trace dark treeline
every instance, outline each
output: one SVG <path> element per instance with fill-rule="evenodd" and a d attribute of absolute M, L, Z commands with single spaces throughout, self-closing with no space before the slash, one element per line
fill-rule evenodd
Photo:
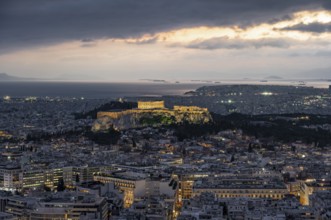
<path fill-rule="evenodd" d="M 119 139 L 120 139 L 120 135 L 121 133 L 113 129 L 110 129 L 105 132 L 93 132 L 90 130 L 86 132 L 84 134 L 87 138 L 100 145 L 105 145 L 116 144 Z"/>
<path fill-rule="evenodd" d="M 265 138 L 272 137 L 279 141 L 286 142 L 290 142 L 301 141 L 308 144 L 313 144 L 317 147 L 323 147 L 331 145 L 331 131 L 319 128 L 315 129 L 309 129 L 302 127 L 305 125 L 320 125 L 320 119 L 316 116 L 310 116 L 311 119 L 307 120 L 299 120 L 297 121 L 276 119 L 272 116 L 255 116 L 252 120 L 263 120 L 267 123 L 251 123 L 248 118 L 247 122 L 241 123 L 237 122 L 237 123 L 243 131 L 245 133 L 249 135 L 253 135 L 257 138 Z M 327 120 L 323 121 L 323 123 L 331 119 L 330 115 Z"/>
<path fill-rule="evenodd" d="M 79 128 L 81 129 L 63 131 L 59 131 L 51 133 L 47 132 L 39 132 L 27 135 L 26 140 L 28 142 L 33 141 L 37 141 L 50 140 L 54 138 L 73 138 L 73 137 L 77 138 L 81 135 L 91 130 L 91 128 L 90 126 L 87 126 L 83 127 Z"/>
<path fill-rule="evenodd" d="M 321 125 L 329 123 L 331 124 L 331 116 L 311 115 L 296 114 L 286 115 L 246 115 L 235 113 L 225 116 L 216 114 L 212 114 L 213 119 L 213 123 L 203 125 L 187 124 L 183 124 L 172 126 L 175 130 L 175 135 L 181 140 L 194 137 L 201 136 L 208 134 L 214 134 L 223 130 L 234 129 L 239 129 L 243 130 L 244 134 L 254 136 L 257 138 L 271 138 L 285 143 L 299 141 L 310 144 L 313 144 L 317 147 L 331 146 L 331 134 L 330 130 L 324 130 L 320 128 L 314 129 L 308 129 L 301 126 L 307 125 Z M 299 118 L 308 116 L 309 119 L 299 119 Z"/>
<path fill-rule="evenodd" d="M 112 129 L 102 132 L 92 132 L 90 126 L 86 126 L 81 129 L 73 131 L 69 131 L 53 133 L 51 134 L 47 133 L 29 134 L 26 139 L 27 142 L 33 141 L 35 142 L 44 141 L 48 141 L 55 138 L 63 138 L 68 141 L 77 141 L 77 140 L 80 136 L 84 136 L 88 138 L 90 140 L 96 143 L 101 145 L 105 145 L 116 144 L 120 137 L 120 132 L 117 131 Z"/>

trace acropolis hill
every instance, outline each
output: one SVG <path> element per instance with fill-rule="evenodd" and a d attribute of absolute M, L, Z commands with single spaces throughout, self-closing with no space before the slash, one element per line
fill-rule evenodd
<path fill-rule="evenodd" d="M 175 106 L 171 109 L 165 108 L 164 101 L 154 101 L 150 102 L 144 101 L 138 101 L 138 108 L 134 109 L 124 110 L 117 110 L 106 112 L 98 112 L 97 119 L 94 124 L 92 130 L 95 131 L 103 131 L 108 129 L 112 127 L 116 130 L 123 130 L 131 128 L 136 128 L 150 126 L 156 126 L 185 123 L 184 122 L 195 124 L 202 124 L 206 123 L 211 122 L 212 118 L 207 108 L 202 108 L 195 106 Z"/>

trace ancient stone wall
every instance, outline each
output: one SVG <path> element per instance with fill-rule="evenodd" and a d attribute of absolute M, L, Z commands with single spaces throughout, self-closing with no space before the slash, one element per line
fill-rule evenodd
<path fill-rule="evenodd" d="M 109 117 L 113 119 L 118 119 L 123 116 L 133 114 L 150 113 L 172 113 L 172 110 L 164 109 L 131 109 L 129 110 L 125 110 L 118 112 L 98 112 L 97 114 L 97 118 L 101 118 L 105 116 Z"/>
<path fill-rule="evenodd" d="M 100 118 L 105 116 L 115 119 L 121 118 L 119 117 L 123 116 L 123 111 L 121 112 L 98 112 L 97 114 L 97 118 Z"/>
<path fill-rule="evenodd" d="M 138 109 L 160 109 L 165 108 L 164 101 L 150 101 L 152 102 L 144 101 L 138 101 Z"/>
<path fill-rule="evenodd" d="M 172 108 L 176 111 L 189 112 L 195 112 L 197 111 L 206 112 L 209 110 L 206 108 L 202 108 L 195 106 L 174 106 L 174 108 Z"/>

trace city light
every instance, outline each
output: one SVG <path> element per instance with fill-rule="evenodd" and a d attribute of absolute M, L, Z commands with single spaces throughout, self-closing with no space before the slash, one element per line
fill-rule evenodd
<path fill-rule="evenodd" d="M 264 96 L 270 96 L 274 94 L 271 92 L 264 92 L 260 94 Z"/>

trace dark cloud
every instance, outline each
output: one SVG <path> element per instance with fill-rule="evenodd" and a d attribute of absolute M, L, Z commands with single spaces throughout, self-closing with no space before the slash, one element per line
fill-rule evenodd
<path fill-rule="evenodd" d="M 234 49 L 255 48 L 270 47 L 283 48 L 287 48 L 290 46 L 290 42 L 288 41 L 277 39 L 268 39 L 250 40 L 234 39 L 230 39 L 226 37 L 221 37 L 217 38 L 214 38 L 203 41 L 194 41 L 187 45 L 185 46 L 189 48 L 200 49 L 204 49 L 208 50 L 221 49 L 221 48 L 226 49 Z"/>
<path fill-rule="evenodd" d="M 299 52 L 291 53 L 288 55 L 291 57 L 314 57 L 329 58 L 331 55 L 331 51 L 325 50 L 321 50 L 319 51 L 315 51 L 305 52 L 297 53 Z M 327 46 L 326 44 L 325 46 Z"/>
<path fill-rule="evenodd" d="M 331 51 L 319 51 L 315 53 L 315 56 L 326 57 L 327 57 L 331 56 Z"/>
<path fill-rule="evenodd" d="M 174 28 L 204 25 L 234 25 L 247 26 L 255 23 L 272 21 L 272 19 L 282 19 L 292 12 L 303 9 L 327 7 L 331 5 L 322 0 L 242 0 L 78 0 L 0 0 L 0 50 L 7 51 L 28 46 L 51 44 L 69 40 L 120 38 L 139 36 L 146 33 L 152 34 L 159 31 L 165 31 Z"/>
<path fill-rule="evenodd" d="M 95 40 L 88 38 L 80 40 L 84 43 L 90 43 L 95 41 Z"/>
<path fill-rule="evenodd" d="M 275 23 L 282 21 L 287 21 L 292 19 L 294 17 L 291 15 L 285 15 L 281 17 L 273 18 L 266 23 L 272 24 Z"/>
<path fill-rule="evenodd" d="M 304 24 L 302 23 L 300 24 L 286 28 L 282 29 L 283 30 L 292 30 L 305 32 L 320 33 L 330 32 L 331 30 L 331 23 L 318 23 Z"/>
<path fill-rule="evenodd" d="M 94 43 L 84 43 L 80 45 L 82 46 L 80 47 L 87 48 L 94 47 L 98 44 Z"/>
<path fill-rule="evenodd" d="M 94 47 L 98 44 L 97 43 L 94 39 L 86 38 L 87 39 L 82 39 L 81 42 L 82 42 L 81 47 L 85 47 L 86 48 L 90 47 Z"/>

